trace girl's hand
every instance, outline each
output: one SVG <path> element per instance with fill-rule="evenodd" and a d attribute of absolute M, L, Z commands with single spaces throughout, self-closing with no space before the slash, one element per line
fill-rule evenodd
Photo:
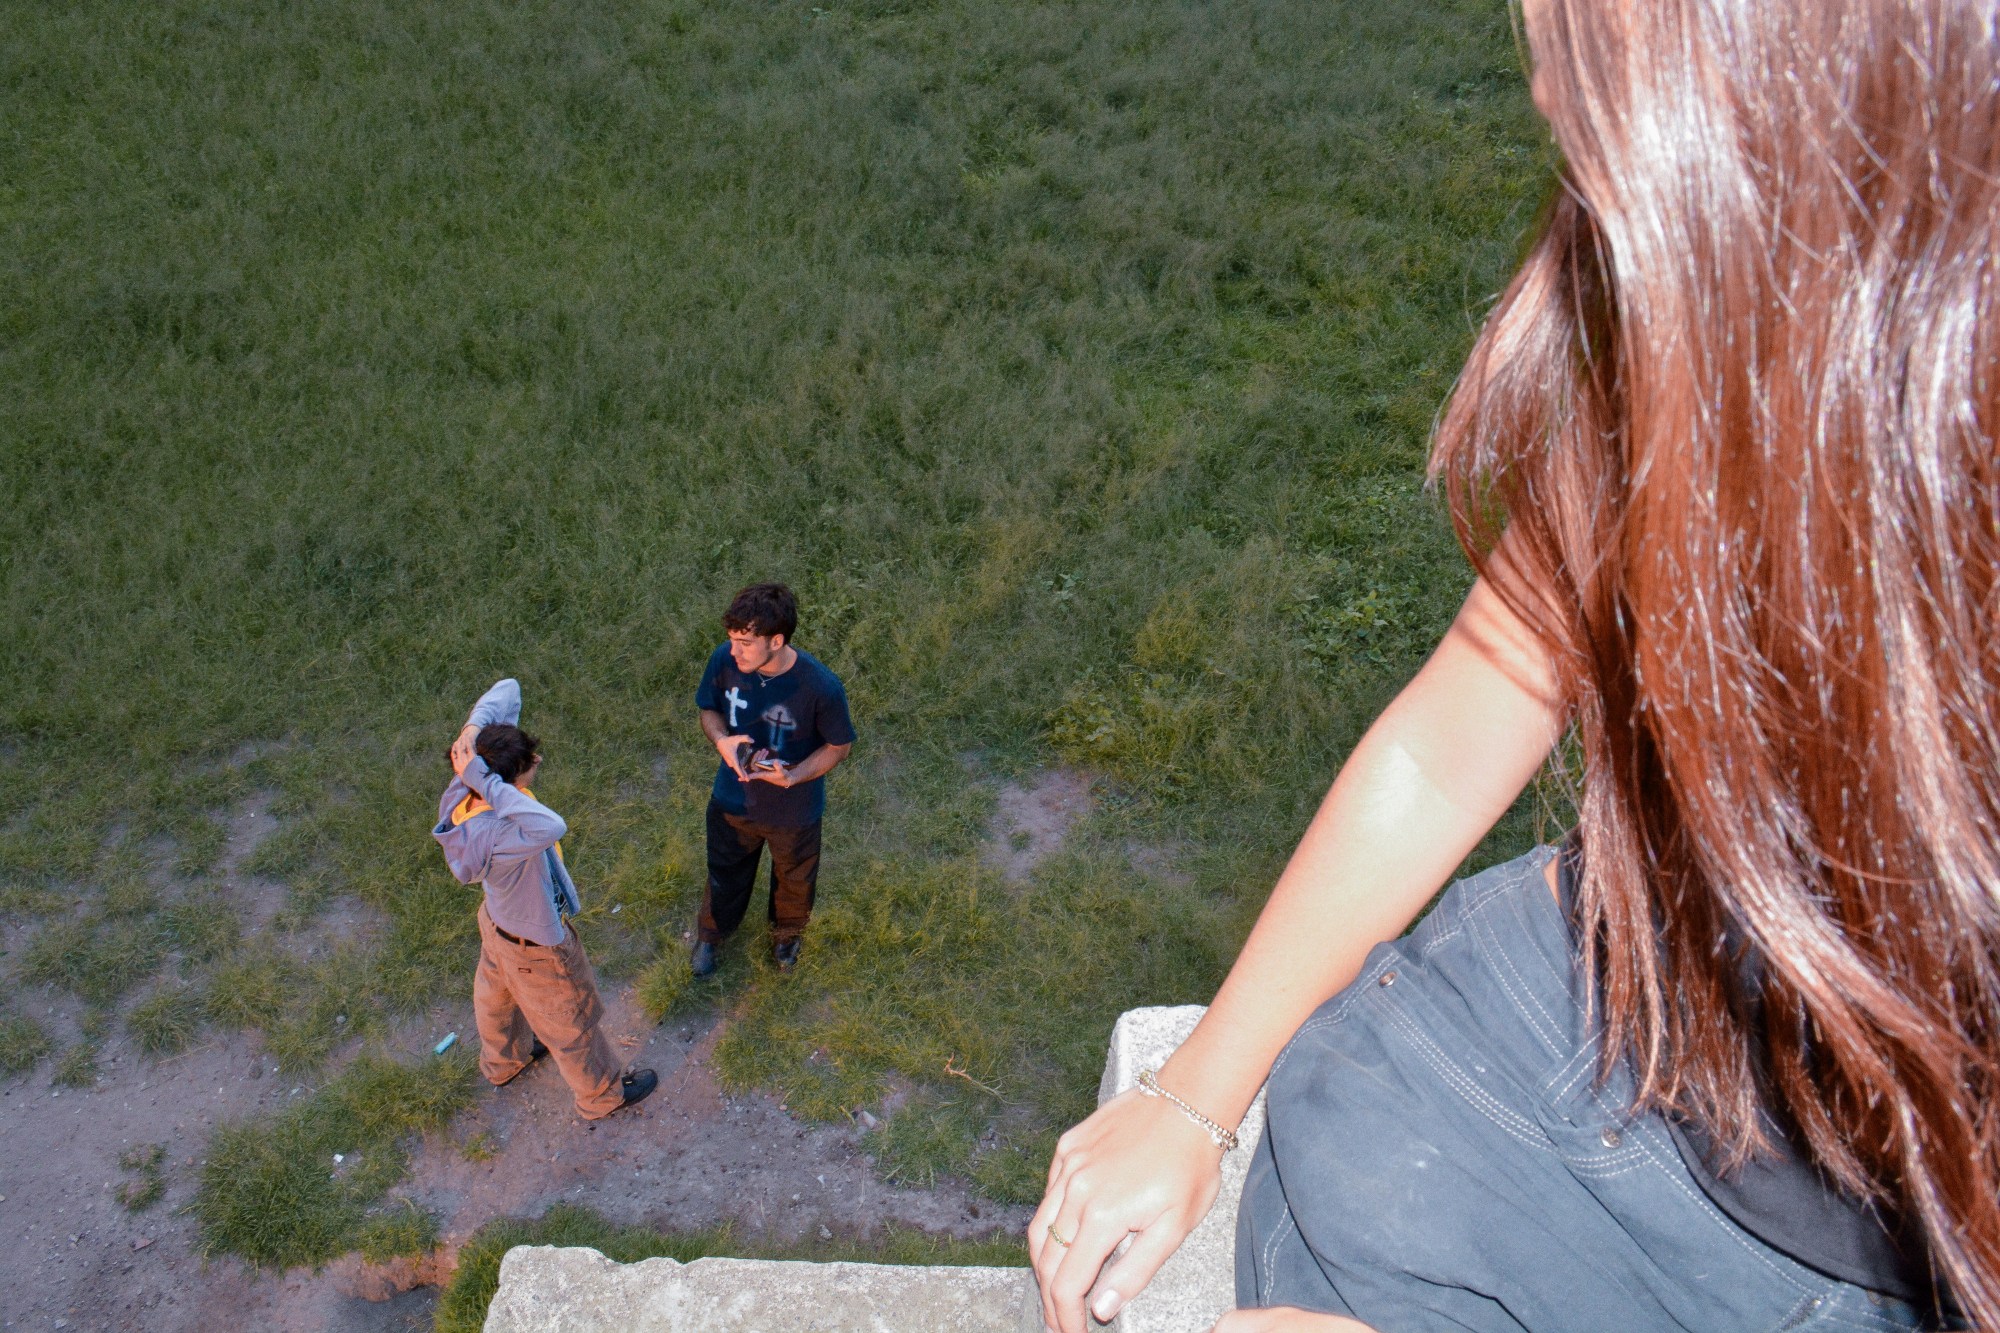
<path fill-rule="evenodd" d="M 1084 1301 L 1096 1282 L 1099 1286 L 1088 1313 L 1106 1323 L 1145 1285 L 1210 1208 L 1220 1188 L 1220 1149 L 1172 1103 L 1133 1090 L 1118 1095 L 1060 1138 L 1051 1165 L 1048 1189 L 1027 1230 L 1031 1261 L 1040 1288 L 1045 1325 L 1062 1333 L 1088 1333 Z M 1128 1251 L 1097 1280 L 1105 1261 L 1129 1233 L 1135 1237 Z"/>
<path fill-rule="evenodd" d="M 1264 1309 L 1248 1309 L 1231 1312 L 1215 1324 L 1212 1333 L 1373 1333 L 1372 1329 L 1356 1320 L 1340 1316 L 1310 1312 L 1291 1307 L 1273 1307 Z"/>

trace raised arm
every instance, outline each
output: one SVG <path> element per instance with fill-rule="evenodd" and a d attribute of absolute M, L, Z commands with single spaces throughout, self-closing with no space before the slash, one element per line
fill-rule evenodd
<path fill-rule="evenodd" d="M 462 770 L 473 753 L 479 731 L 485 726 L 502 723 L 518 724 L 521 708 L 521 693 L 518 681 L 513 678 L 504 678 L 497 682 L 476 701 L 452 746 L 452 757 L 455 768 Z"/>
<path fill-rule="evenodd" d="M 460 775 L 460 780 L 489 804 L 499 821 L 486 847 L 490 862 L 514 860 L 539 853 L 559 841 L 567 832 L 566 822 L 554 810 L 492 773 L 483 759 L 475 755 Z"/>
<path fill-rule="evenodd" d="M 1160 1085 L 1224 1125 L 1238 1124 L 1285 1042 L 1312 1011 L 1353 979 L 1373 945 L 1400 934 L 1535 775 L 1559 733 L 1561 718 L 1552 671 L 1539 642 L 1482 580 L 1425 666 L 1369 729 L 1340 772 L 1290 860 L 1224 984 L 1194 1033 L 1157 1074 Z M 1030 1224 L 1028 1239 L 1048 1325 L 1065 1333 L 1085 1333 L 1085 1298 L 1112 1249 L 1131 1232 L 1135 1243 L 1105 1275 L 1092 1309 L 1104 1320 L 1144 1285 L 1208 1210 L 1219 1187 L 1220 1150 L 1173 1103 L 1127 1091 L 1059 1139 L 1044 1200 Z M 1049 1240 L 1051 1224 L 1069 1245 Z"/>

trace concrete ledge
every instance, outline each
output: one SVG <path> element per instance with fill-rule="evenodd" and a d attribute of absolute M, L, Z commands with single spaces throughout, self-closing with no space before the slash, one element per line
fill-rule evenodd
<path fill-rule="evenodd" d="M 1265 1098 L 1261 1089 L 1238 1131 L 1240 1148 L 1223 1156 L 1221 1189 L 1210 1211 L 1142 1293 L 1130 1301 L 1109 1327 L 1124 1333 L 1206 1333 L 1221 1315 L 1235 1308 L 1234 1245 L 1237 1212 L 1248 1169 L 1265 1125 Z M 1125 1012 L 1116 1024 L 1099 1093 L 1099 1104 L 1136 1085 L 1140 1069 L 1159 1067 L 1190 1034 L 1206 1009 L 1202 1005 L 1148 1007 Z"/>
<path fill-rule="evenodd" d="M 590 1248 L 517 1246 L 502 1261 L 499 1286 L 483 1328 L 492 1333 L 806 1333 L 1014 1333 L 1033 1283 L 1026 1268 L 919 1267 L 705 1258 L 686 1265 L 665 1257 L 621 1265 Z"/>
<path fill-rule="evenodd" d="M 486 1333 L 831 1333 L 1041 1333 L 1039 1297 L 1029 1270 L 1023 1268 L 921 1267 L 707 1258 L 685 1265 L 667 1258 L 619 1265 L 594 1249 L 521 1246 L 509 1251 L 502 1260 L 499 1286 L 484 1325 Z M 1206 1333 L 1234 1304 L 1234 1240 L 1237 1209 L 1252 1154 L 1264 1130 L 1264 1099 L 1261 1091 L 1238 1132 L 1242 1147 L 1224 1157 L 1222 1187 L 1211 1210 L 1143 1293 L 1131 1300 L 1111 1326 L 1118 1333 Z M 1116 1023 L 1099 1092 L 1100 1103 L 1135 1085 L 1140 1069 L 1159 1066 L 1187 1038 L 1204 1011 L 1200 1005 L 1129 1010 Z"/>

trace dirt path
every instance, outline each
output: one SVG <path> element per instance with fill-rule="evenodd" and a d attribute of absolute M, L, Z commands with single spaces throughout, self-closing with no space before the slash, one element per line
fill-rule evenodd
<path fill-rule="evenodd" d="M 888 1222 L 966 1237 L 1025 1225 L 1029 1210 L 986 1205 L 957 1186 L 925 1191 L 898 1188 L 881 1182 L 852 1128 L 800 1123 L 767 1095 L 725 1098 L 716 1087 L 708 1061 L 721 1029 L 715 1020 L 650 1029 L 623 997 L 614 997 L 609 1021 L 630 1062 L 659 1072 L 660 1091 L 639 1107 L 590 1124 L 577 1118 L 558 1072 L 543 1061 L 505 1089 L 485 1094 L 454 1128 L 461 1140 L 484 1131 L 498 1150 L 490 1160 L 470 1161 L 461 1153 L 430 1152 L 423 1156 L 405 1189 L 416 1201 L 446 1219 L 534 1214 L 559 1201 L 584 1204 L 615 1220 L 687 1229 L 731 1221 L 751 1240 L 796 1241 L 822 1228 L 848 1235 L 869 1233 Z"/>
<path fill-rule="evenodd" d="M 372 1333 L 429 1327 L 438 1282 L 464 1238 L 495 1217 L 534 1217 L 560 1201 L 588 1206 L 616 1222 L 685 1230 L 732 1222 L 749 1241 L 791 1242 L 822 1232 L 855 1237 L 891 1223 L 964 1237 L 1021 1230 L 1032 1210 L 980 1201 L 955 1183 L 924 1191 L 894 1187 L 880 1179 L 856 1129 L 799 1122 L 770 1096 L 724 1097 L 709 1065 L 722 1022 L 715 1016 L 655 1028 L 620 987 L 610 989 L 608 1025 L 626 1061 L 658 1071 L 661 1089 L 643 1105 L 593 1124 L 580 1120 L 555 1069 L 545 1061 L 502 1090 L 485 1089 L 448 1130 L 416 1145 L 409 1178 L 396 1190 L 439 1218 L 443 1242 L 436 1262 L 371 1269 L 352 1255 L 319 1272 L 260 1273 L 232 1259 L 203 1260 L 189 1205 L 210 1134 L 219 1123 L 278 1109 L 318 1084 L 280 1074 L 256 1035 L 210 1032 L 196 1049 L 160 1062 L 141 1056 L 122 1029 L 104 1039 L 94 1088 L 57 1089 L 50 1059 L 27 1076 L 0 1081 L 0 1329 L 145 1330 L 149 1333 L 212 1333 L 217 1327 L 295 1332 Z M 1084 774 L 1057 769 L 999 789 L 988 854 L 1012 882 L 1020 882 L 1057 849 L 1093 804 L 1093 782 Z M 266 792 L 233 813 L 218 880 L 254 928 L 267 925 L 284 887 L 237 871 L 250 851 L 274 828 Z M 153 1142 L 165 1145 L 166 1194 L 136 1215 L 118 1201 L 121 1153 Z M 402 1059 L 421 1059 L 444 1032 L 475 1041 L 468 998 L 401 1024 L 388 1045 Z M 78 1037 L 81 1005 L 51 990 L 23 989 L 12 998 L 67 1045 Z M 314 940 L 366 934 L 371 922 L 334 903 Z M 0 931 L 0 950 L 17 950 L 28 932 L 20 923 Z"/>
<path fill-rule="evenodd" d="M 221 1121 L 276 1109 L 313 1086 L 280 1076 L 252 1037 L 217 1037 L 177 1059 L 151 1063 L 119 1036 L 106 1041 L 94 1090 L 54 1088 L 49 1061 L 31 1075 L 0 1084 L 0 1328 L 211 1332 L 215 1327 L 360 1332 L 428 1327 L 435 1289 L 395 1290 L 432 1273 L 371 1272 L 351 1257 L 320 1272 L 258 1273 L 233 1260 L 204 1261 L 196 1252 L 193 1220 L 181 1212 L 191 1200 L 208 1134 Z M 397 1190 L 440 1217 L 447 1254 L 480 1225 L 499 1216 L 535 1216 L 557 1201 L 587 1205 L 615 1221 L 685 1229 L 732 1221 L 748 1239 L 796 1240 L 820 1229 L 852 1236 L 892 1222 L 965 1237 L 1024 1227 L 1029 1210 L 985 1204 L 954 1185 L 922 1192 L 882 1183 L 851 1129 L 798 1122 L 769 1097 L 724 1098 L 707 1063 L 720 1029 L 715 1019 L 654 1029 L 616 992 L 608 1022 L 628 1060 L 660 1072 L 662 1089 L 641 1106 L 593 1124 L 578 1118 L 558 1073 L 544 1061 L 503 1090 L 485 1090 L 448 1131 L 417 1146 L 410 1178 Z M 133 1215 L 117 1201 L 120 1153 L 154 1141 L 167 1144 L 167 1193 L 160 1203 Z M 393 1043 L 401 1057 L 416 1058 L 443 1031 L 471 1032 L 469 1007 L 441 1009 Z M 50 1027 L 68 1028 L 76 1018 L 53 996 L 19 996 Z M 483 1133 L 492 1155 L 471 1161 L 462 1146 Z"/>

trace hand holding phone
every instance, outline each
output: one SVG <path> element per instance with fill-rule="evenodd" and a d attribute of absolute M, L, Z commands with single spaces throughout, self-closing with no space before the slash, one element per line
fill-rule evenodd
<path fill-rule="evenodd" d="M 786 766 L 766 748 L 753 748 L 750 742 L 746 741 L 739 744 L 736 752 L 737 764 L 746 778 L 753 773 L 779 771 Z"/>

